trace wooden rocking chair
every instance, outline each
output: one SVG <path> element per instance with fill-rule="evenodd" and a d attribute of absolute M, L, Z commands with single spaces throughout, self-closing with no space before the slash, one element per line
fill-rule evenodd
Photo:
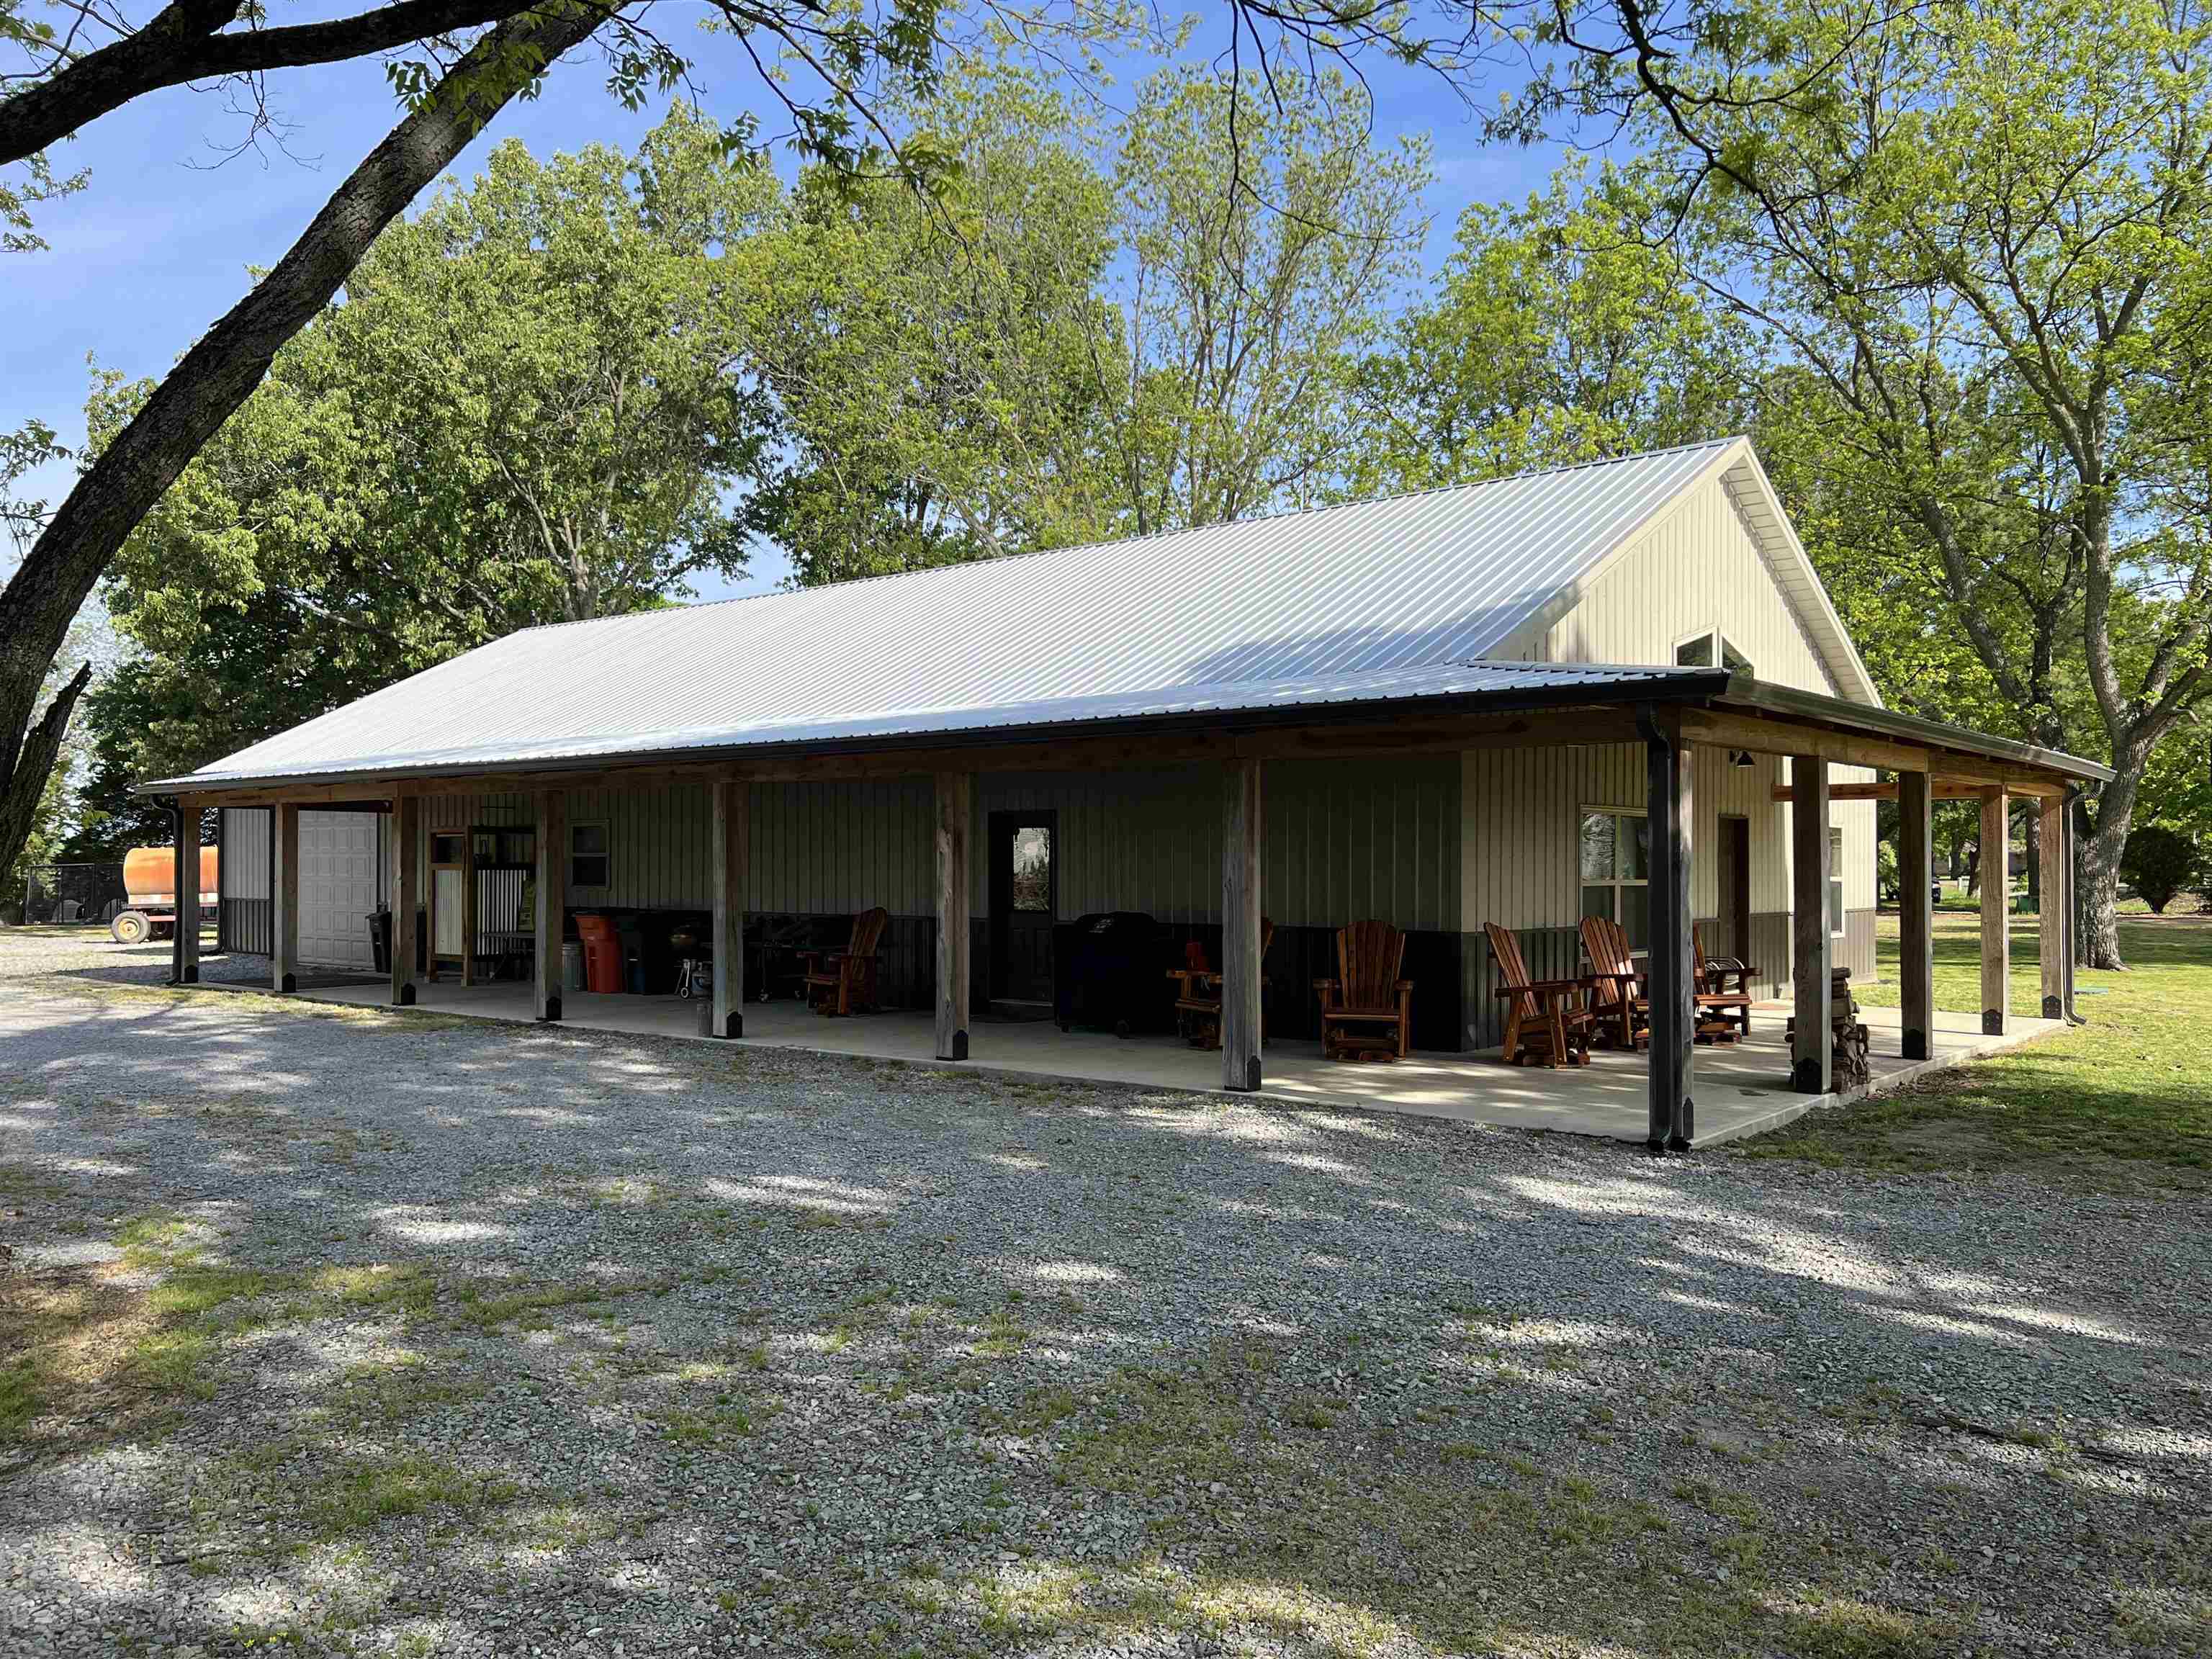
<path fill-rule="evenodd" d="M 1650 1011 L 1648 970 L 1636 967 L 1624 928 L 1611 918 L 1585 915 L 1579 925 L 1583 945 L 1589 963 L 1591 1000 L 1600 1035 L 1614 1047 L 1631 1050 L 1648 1042 Z"/>
<path fill-rule="evenodd" d="M 1404 934 L 1384 921 L 1368 920 L 1340 929 L 1336 936 L 1339 975 L 1313 981 L 1321 1003 L 1322 1040 L 1325 1057 L 1334 1060 L 1400 1059 L 1409 1054 L 1411 981 L 1400 977 L 1404 948 Z"/>
<path fill-rule="evenodd" d="M 804 965 L 801 976 L 810 1005 L 815 1012 L 833 1016 L 843 1016 L 877 1010 L 877 951 L 888 916 L 886 909 L 877 906 L 854 915 L 849 944 L 842 951 L 806 951 L 799 952 Z"/>
<path fill-rule="evenodd" d="M 1508 1000 L 1502 1057 L 1517 1066 L 1534 1060 L 1554 1068 L 1563 1062 L 1587 1066 L 1594 1018 L 1585 999 L 1586 981 L 1581 979 L 1532 981 L 1514 931 L 1487 922 L 1486 930 L 1501 981 L 1494 994 Z"/>
<path fill-rule="evenodd" d="M 1184 967 L 1168 970 L 1168 977 L 1177 984 L 1175 1005 L 1179 1032 L 1193 1048 L 1218 1049 L 1221 1045 L 1220 1031 L 1223 974 L 1206 965 L 1202 947 L 1194 941 L 1188 948 L 1192 954 Z M 1262 917 L 1260 951 L 1262 988 L 1268 983 L 1263 964 L 1275 931 L 1272 921 Z M 1265 1024 L 1263 1003 L 1262 1040 Z"/>
<path fill-rule="evenodd" d="M 1700 1024 L 1705 1024 L 1705 1009 L 1711 1007 L 1714 1021 L 1730 1025 L 1740 1036 L 1750 1035 L 1750 1013 L 1753 1000 L 1747 984 L 1759 971 L 1733 957 L 1707 957 L 1702 943 L 1701 924 L 1692 924 L 1695 981 L 1699 993 Z"/>

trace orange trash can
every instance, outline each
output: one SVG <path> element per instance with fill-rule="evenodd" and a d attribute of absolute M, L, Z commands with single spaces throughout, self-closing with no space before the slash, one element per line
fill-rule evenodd
<path fill-rule="evenodd" d="M 619 934 L 611 917 L 584 914 L 575 920 L 585 952 L 586 988 L 592 993 L 621 993 L 624 988 L 623 949 Z"/>

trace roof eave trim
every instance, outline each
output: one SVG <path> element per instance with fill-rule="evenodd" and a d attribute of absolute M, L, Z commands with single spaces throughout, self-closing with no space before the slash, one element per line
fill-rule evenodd
<path fill-rule="evenodd" d="M 1699 704 L 1726 690 L 1731 678 L 1725 670 L 1668 670 L 1664 678 L 1564 683 L 1552 686 L 1317 702 L 1243 709 L 1224 709 L 847 737 L 581 754 L 566 757 L 451 762 L 406 768 L 217 776 L 194 775 L 146 781 L 132 787 L 137 795 L 199 794 L 276 787 L 361 783 L 367 793 L 388 781 L 447 776 L 525 776 L 543 773 L 676 765 L 705 767 L 750 758 L 994 748 L 1087 736 L 1170 735 L 1214 730 L 1249 731 L 1309 725 L 1367 725 L 1407 715 L 1410 705 L 1421 714 L 1503 714 L 1653 702 Z"/>
<path fill-rule="evenodd" d="M 1829 632 L 1841 653 L 1840 678 L 1851 683 L 1869 706 L 1883 707 L 1880 692 L 1834 606 L 1823 581 L 1797 535 L 1790 518 L 1748 438 L 1743 438 L 1728 452 L 1725 465 L 1716 467 L 1710 475 L 1724 478 L 1739 465 L 1745 466 L 1776 527 L 1771 534 L 1786 556 L 1808 578 L 1811 591 L 1817 605 L 1816 620 Z"/>

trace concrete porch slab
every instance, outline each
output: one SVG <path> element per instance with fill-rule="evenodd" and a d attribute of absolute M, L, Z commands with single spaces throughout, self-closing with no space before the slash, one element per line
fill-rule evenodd
<path fill-rule="evenodd" d="M 1587 1068 L 1514 1067 L 1490 1054 L 1419 1053 L 1396 1064 L 1331 1062 L 1310 1042 L 1272 1041 L 1266 1048 L 1264 1096 L 1304 1104 L 1345 1106 L 1641 1142 L 1646 1138 L 1645 1065 L 1643 1056 L 1598 1050 Z M 1220 1090 L 1219 1056 L 1160 1036 L 1121 1039 L 1094 1030 L 1063 1033 L 1050 1023 L 980 1024 L 971 1028 L 969 1067 L 1028 1077 L 1206 1092 Z M 1790 1089 L 1782 1004 L 1755 1010 L 1752 1038 L 1736 1044 L 1698 1048 L 1695 1058 L 1696 1145 L 1711 1146 L 1775 1127 L 1839 1097 L 1798 1095 Z M 937 1066 L 930 1016 L 903 1012 L 840 1020 L 817 1016 L 791 1000 L 745 1005 L 745 1036 L 728 1046 L 783 1048 Z M 2058 1022 L 2020 1018 L 2004 1038 L 1983 1036 L 1978 1013 L 1938 1012 L 1935 1058 L 1914 1063 L 1901 1057 L 1898 1010 L 1870 1007 L 1863 1012 L 1873 1042 L 1871 1093 L 1885 1092 L 1928 1072 L 2027 1042 L 2059 1027 Z M 698 1032 L 698 1003 L 677 998 L 566 993 L 563 1024 L 583 1029 L 713 1042 Z M 425 1012 L 526 1024 L 535 1019 L 532 986 L 508 982 L 465 987 L 447 981 L 417 984 L 418 1006 Z M 385 1005 L 383 984 L 349 984 L 301 992 L 309 1000 L 364 1006 Z"/>

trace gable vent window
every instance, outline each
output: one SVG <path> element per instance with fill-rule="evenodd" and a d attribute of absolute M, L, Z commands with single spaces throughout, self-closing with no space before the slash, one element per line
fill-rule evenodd
<path fill-rule="evenodd" d="M 1718 630 L 1707 630 L 1689 636 L 1676 644 L 1674 659 L 1676 665 L 1698 667 L 1723 666 L 1733 673 L 1751 677 L 1755 673 L 1751 661 Z"/>

